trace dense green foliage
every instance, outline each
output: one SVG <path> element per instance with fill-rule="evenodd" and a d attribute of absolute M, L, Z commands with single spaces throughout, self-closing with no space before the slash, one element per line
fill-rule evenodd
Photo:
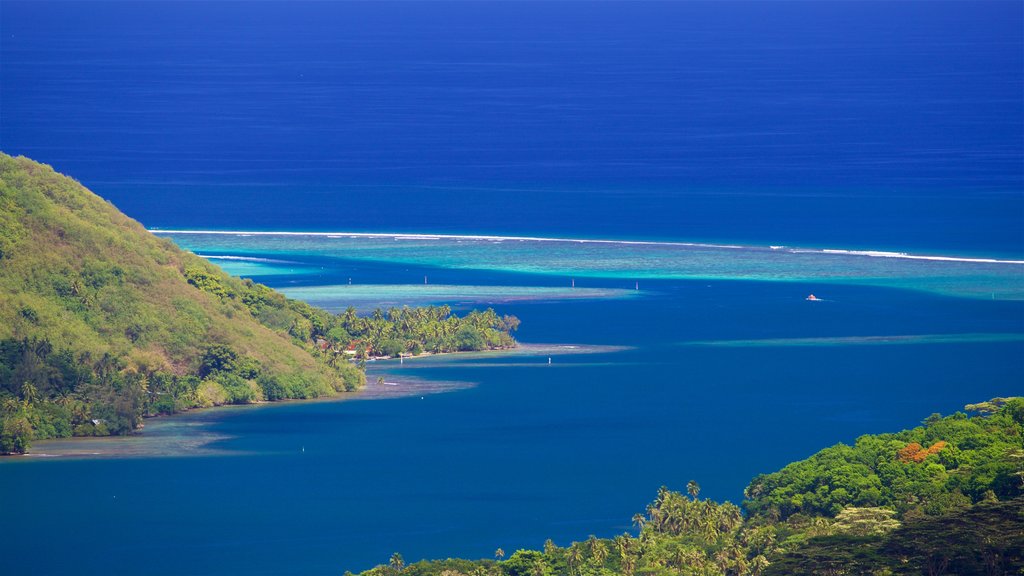
<path fill-rule="evenodd" d="M 513 316 L 500 317 L 491 308 L 482 312 L 474 310 L 463 317 L 454 316 L 448 306 L 432 306 L 417 308 L 392 308 L 386 311 L 377 309 L 368 317 L 357 316 L 355 309 L 351 307 L 337 316 L 327 315 L 319 320 L 318 335 L 334 350 L 347 348 L 361 356 L 381 356 L 396 357 L 402 354 L 416 355 L 426 351 L 436 353 L 506 348 L 516 345 L 510 334 L 518 328 L 519 320 Z"/>
<path fill-rule="evenodd" d="M 495 560 L 422 561 L 409 565 L 393 562 L 365 572 L 363 576 L 449 576 L 472 575 L 509 576 L 699 575 L 824 574 L 832 575 L 957 574 L 1024 574 L 1024 398 L 1002 398 L 966 407 L 982 415 L 930 416 L 921 427 L 894 434 L 870 435 L 859 438 L 854 446 L 836 445 L 775 473 L 756 477 L 747 491 L 746 516 L 738 506 L 699 498 L 700 486 L 690 481 L 686 495 L 663 487 L 644 513 L 633 517 L 639 532 L 606 539 L 593 538 L 561 547 L 547 541 L 541 551 L 517 550 L 506 559 L 499 549 Z"/>
<path fill-rule="evenodd" d="M 23 453 L 32 439 L 86 435 L 128 434 L 139 427 L 144 416 L 229 403 L 317 397 L 358 389 L 366 377 L 350 359 L 361 362 L 381 351 L 391 354 L 514 346 L 510 333 L 519 323 L 514 317 L 499 318 L 492 310 L 455 317 L 448 308 L 396 309 L 361 319 L 351 310 L 337 316 L 286 297 L 265 286 L 229 276 L 214 265 L 155 236 L 73 180 L 30 160 L 0 154 L 0 453 Z"/>
<path fill-rule="evenodd" d="M 1020 462 L 1009 456 L 1022 448 L 1024 432 L 1024 399 L 995 399 L 1004 407 L 984 418 L 970 418 L 961 413 L 945 418 L 933 415 L 920 427 L 898 433 L 861 436 L 852 447 L 841 444 L 825 449 L 806 460 L 791 464 L 780 471 L 755 478 L 745 492 L 744 508 L 753 515 L 773 515 L 784 519 L 796 513 L 833 516 L 847 506 L 890 506 L 900 513 L 937 514 L 980 499 L 990 490 L 1001 500 L 1020 495 Z"/>

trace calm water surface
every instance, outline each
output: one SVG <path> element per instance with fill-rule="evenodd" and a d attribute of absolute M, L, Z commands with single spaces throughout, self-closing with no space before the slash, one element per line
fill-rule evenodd
<path fill-rule="evenodd" d="M 501 311 L 522 317 L 522 341 L 627 346 L 625 350 L 549 357 L 545 354 L 438 357 L 375 365 L 388 377 L 477 383 L 475 387 L 442 394 L 363 402 L 307 403 L 224 411 L 202 419 L 215 455 L 187 457 L 36 460 L 0 463 L 3 558 L 14 573 L 107 573 L 112 561 L 156 574 L 329 574 L 369 567 L 399 550 L 406 558 L 491 555 L 496 548 L 538 547 L 548 536 L 561 544 L 593 534 L 607 537 L 630 529 L 629 520 L 663 483 L 678 488 L 696 478 L 710 497 L 737 501 L 750 478 L 839 441 L 850 442 L 861 434 L 911 427 L 932 412 L 950 413 L 968 402 L 1021 392 L 1024 375 L 1024 306 L 1023 302 L 949 297 L 914 290 L 785 282 L 647 280 L 639 294 L 553 301 L 543 292 L 533 300 L 495 301 Z M 545 283 L 544 276 L 432 269 L 429 274 L 449 274 L 454 284 L 479 285 L 484 277 L 522 287 Z M 403 265 L 361 264 L 364 281 L 391 284 L 396 277 L 423 272 Z M 261 277 L 277 287 L 312 282 L 307 276 L 280 273 Z M 586 279 L 594 287 L 621 287 L 622 279 Z M 811 289 L 827 301 L 814 303 L 803 300 Z M 333 274 L 351 273 L 343 262 Z"/>
<path fill-rule="evenodd" d="M 858 248 L 1021 259 L 1024 254 L 1024 12 L 1021 2 L 681 2 L 641 3 L 55 2 L 0 2 L 0 149 L 55 165 L 150 227 L 233 230 L 344 230 L 720 241 L 763 247 Z M 737 501 L 749 479 L 836 442 L 915 425 L 933 412 L 951 413 L 969 402 L 1024 392 L 1024 277 L 1019 266 L 788 254 L 562 246 L 517 251 L 494 246 L 364 243 L 334 250 L 299 242 L 282 248 L 252 237 L 174 238 L 197 253 L 273 260 L 216 260 L 226 267 L 325 306 L 448 303 L 461 310 L 488 304 L 521 317 L 523 342 L 623 346 L 624 350 L 583 354 L 437 358 L 374 367 L 390 377 L 477 384 L 451 393 L 366 402 L 300 403 L 187 416 L 212 443 L 190 456 L 0 461 L 0 574 L 334 574 L 371 567 L 397 550 L 407 558 L 466 556 L 621 533 L 663 483 L 679 489 L 695 478 L 709 497 Z"/>

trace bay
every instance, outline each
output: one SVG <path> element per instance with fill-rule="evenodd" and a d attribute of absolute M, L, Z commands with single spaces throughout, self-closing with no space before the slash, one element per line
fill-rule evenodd
<path fill-rule="evenodd" d="M 371 567 L 398 551 L 408 559 L 466 556 L 621 533 L 662 484 L 678 489 L 694 478 L 708 497 L 738 501 L 749 478 L 861 434 L 896 430 L 995 396 L 1021 395 L 1024 318 L 1021 260 L 1024 255 L 1024 48 L 1024 9 L 1019 2 L 385 2 L 44 2 L 11 0 L 0 3 L 0 146 L 70 174 L 152 230 L 382 232 L 374 238 L 168 234 L 175 242 L 241 274 L 328 308 L 447 304 L 459 311 L 489 305 L 523 319 L 519 340 L 537 346 L 520 352 L 373 363 L 371 374 L 400 385 L 387 400 L 295 403 L 211 410 L 150 422 L 141 438 L 37 444 L 39 454 L 79 447 L 85 456 L 0 460 L 0 572 L 7 574 L 334 574 Z M 562 243 L 394 237 L 413 233 L 560 238 Z M 580 244 L 583 238 L 654 242 Z"/>
<path fill-rule="evenodd" d="M 328 574 L 367 568 L 399 551 L 408 559 L 445 556 L 490 557 L 496 548 L 539 547 L 546 537 L 562 544 L 594 534 L 604 537 L 631 530 L 630 519 L 663 483 L 676 488 L 695 478 L 709 497 L 739 501 L 748 480 L 838 441 L 851 442 L 859 435 L 911 427 L 932 412 L 952 413 L 968 402 L 1019 393 L 1024 376 L 1024 302 L 952 296 L 913 289 L 801 281 L 645 279 L 642 291 L 623 289 L 621 277 L 589 277 L 578 282 L 596 289 L 580 298 L 527 290 L 553 283 L 549 275 L 440 266 L 448 246 L 439 244 L 431 266 L 414 268 L 403 262 L 334 260 L 315 250 L 282 254 L 254 241 L 244 256 L 280 269 L 256 278 L 277 287 L 330 285 L 358 268 L 361 282 L 385 301 L 395 286 L 415 294 L 416 284 L 396 280 L 442 275 L 454 286 L 490 286 L 489 298 L 447 301 L 458 310 L 489 304 L 523 319 L 519 338 L 526 343 L 561 343 L 581 348 L 526 348 L 523 352 L 428 357 L 371 363 L 371 376 L 427 386 L 422 394 L 371 401 L 298 403 L 198 412 L 181 418 L 195 424 L 168 433 L 208 439 L 209 444 L 157 454 L 130 454 L 114 446 L 91 458 L 26 458 L 0 463 L 5 564 L 15 572 L 105 574 L 113 559 L 154 574 Z M 503 286 L 519 286 L 529 299 L 500 297 Z M 433 303 L 439 295 L 430 292 L 409 304 Z M 804 300 L 811 289 L 824 301 Z"/>

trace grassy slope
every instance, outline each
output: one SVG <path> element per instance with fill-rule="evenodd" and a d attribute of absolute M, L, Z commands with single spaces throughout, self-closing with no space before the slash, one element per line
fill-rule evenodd
<path fill-rule="evenodd" d="M 271 373 L 307 372 L 328 379 L 337 378 L 317 362 L 308 350 L 282 330 L 273 330 L 260 323 L 238 299 L 220 298 L 191 286 L 184 276 L 185 267 L 200 267 L 236 293 L 243 293 L 242 282 L 203 260 L 154 235 L 77 182 L 29 159 L 0 154 L 0 338 L 46 337 L 57 347 L 99 355 L 109 352 L 143 371 L 162 370 L 182 374 L 195 372 L 203 350 L 212 343 L 224 344 L 258 361 Z"/>

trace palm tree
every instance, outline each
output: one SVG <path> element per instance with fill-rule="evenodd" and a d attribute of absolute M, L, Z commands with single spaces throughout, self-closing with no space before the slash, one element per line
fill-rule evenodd
<path fill-rule="evenodd" d="M 357 314 L 355 308 L 350 305 L 344 312 L 344 313 L 340 315 L 343 323 L 343 326 L 351 332 L 350 327 L 354 329 L 357 319 Z"/>
<path fill-rule="evenodd" d="M 699 521 L 699 528 L 708 540 L 716 540 L 721 534 L 721 529 L 719 521 L 719 510 L 711 505 L 706 505 L 701 507 Z"/>
<path fill-rule="evenodd" d="M 595 568 L 598 569 L 604 564 L 604 560 L 607 558 L 608 552 L 604 544 L 593 535 L 591 535 L 587 542 L 589 546 L 590 555 Z"/>
<path fill-rule="evenodd" d="M 680 566 L 688 567 L 692 571 L 696 571 L 707 565 L 707 558 L 706 553 L 701 550 L 690 548 L 688 548 L 683 551 L 677 553 L 677 559 L 680 563 Z M 706 567 L 704 571 L 706 572 Z"/>
<path fill-rule="evenodd" d="M 721 523 L 723 532 L 731 532 L 739 527 L 743 521 L 742 513 L 737 506 L 729 504 L 721 505 Z"/>
<path fill-rule="evenodd" d="M 333 368 L 338 368 L 342 361 L 343 353 L 339 352 L 337 349 L 332 347 L 328 349 L 325 353 L 327 354 L 327 359 L 326 361 L 328 365 Z"/>
<path fill-rule="evenodd" d="M 570 546 L 566 557 L 566 561 L 569 573 L 570 576 L 574 576 L 580 573 L 580 566 L 583 559 L 583 555 L 581 547 L 578 542 L 573 542 Z"/>
<path fill-rule="evenodd" d="M 403 571 L 405 567 L 404 558 L 396 551 L 391 557 L 389 563 L 390 568 L 394 571 L 399 573 Z"/>
<path fill-rule="evenodd" d="M 687 485 L 687 491 L 692 498 L 696 500 L 700 492 L 700 487 L 698 483 L 694 480 L 690 480 Z"/>
<path fill-rule="evenodd" d="M 38 389 L 32 384 L 26 381 L 23 384 L 20 392 L 22 397 L 23 403 L 26 408 L 30 407 L 38 401 L 39 397 Z"/>
<path fill-rule="evenodd" d="M 634 540 L 627 534 L 623 534 L 615 537 L 614 541 L 620 557 L 620 564 L 624 576 L 632 576 L 635 569 L 636 559 L 633 555 Z"/>
<path fill-rule="evenodd" d="M 495 556 L 499 561 L 504 558 L 505 554 L 505 553 L 502 548 L 499 547 L 495 552 Z"/>
<path fill-rule="evenodd" d="M 636 513 L 632 518 L 633 524 L 637 527 L 639 531 L 643 532 L 643 528 L 647 521 L 647 517 L 641 513 Z"/>

